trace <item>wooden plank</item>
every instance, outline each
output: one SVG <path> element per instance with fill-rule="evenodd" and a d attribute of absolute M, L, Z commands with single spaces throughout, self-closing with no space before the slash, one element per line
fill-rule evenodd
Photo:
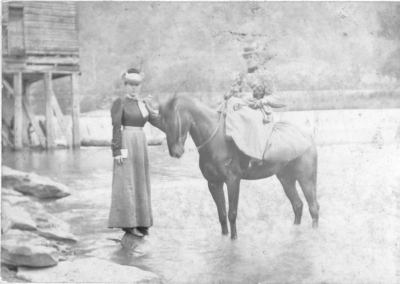
<path fill-rule="evenodd" d="M 77 39 L 69 38 L 56 38 L 52 40 L 51 41 L 51 37 L 44 38 L 44 37 L 40 38 L 36 38 L 28 37 L 27 39 L 26 37 L 26 42 L 25 46 L 27 50 L 32 48 L 35 49 L 40 49 L 44 47 L 50 49 L 55 48 L 59 48 L 63 50 L 66 50 L 74 48 L 79 48 L 79 42 Z"/>
<path fill-rule="evenodd" d="M 80 70 L 79 66 L 57 66 L 47 65 L 49 66 L 29 65 L 25 66 L 13 65 L 9 64 L 8 66 L 3 66 L 3 72 L 6 73 L 24 72 L 25 73 L 41 73 L 50 72 L 64 74 L 70 74 L 74 72 L 79 72 Z"/>
<path fill-rule="evenodd" d="M 33 2 L 39 5 L 57 5 L 70 6 L 74 6 L 76 2 L 74 1 L 35 1 Z M 32 3 L 31 1 L 30 3 Z"/>
<path fill-rule="evenodd" d="M 72 92 L 72 113 L 73 131 L 72 129 L 73 137 L 73 147 L 76 148 L 80 148 L 81 143 L 80 134 L 80 127 L 79 123 L 80 111 L 80 97 L 79 82 L 79 78 L 77 73 L 73 73 L 71 76 Z"/>
<path fill-rule="evenodd" d="M 67 29 L 63 28 L 63 26 L 59 24 L 60 28 L 53 27 L 55 26 L 53 25 L 52 27 L 50 26 L 46 28 L 42 26 L 43 25 L 37 27 L 33 27 L 25 25 L 25 34 L 33 34 L 40 35 L 45 34 L 54 35 L 56 36 L 62 34 L 77 36 L 78 34 L 78 30 L 76 29 Z M 64 26 L 67 24 L 63 24 Z"/>
<path fill-rule="evenodd" d="M 31 122 L 32 126 L 38 137 L 40 143 L 43 148 L 46 148 L 46 138 L 38 122 L 26 99 L 23 99 L 23 104 L 25 112 L 28 117 L 29 121 Z"/>
<path fill-rule="evenodd" d="M 76 7 L 76 6 L 75 2 L 71 1 L 30 1 L 24 3 L 24 7 L 40 8 L 45 7 L 49 8 L 66 9 L 72 9 Z"/>
<path fill-rule="evenodd" d="M 48 21 L 30 21 L 24 20 L 24 24 L 25 28 L 39 28 L 44 29 L 71 30 L 75 30 L 77 31 L 78 29 L 75 23 L 59 23 Z"/>
<path fill-rule="evenodd" d="M 18 150 L 22 149 L 23 144 L 22 143 L 22 121 L 23 117 L 22 102 L 22 88 L 23 90 L 22 74 L 23 73 L 19 72 L 15 74 L 14 73 L 14 78 L 13 82 L 14 86 L 13 91 L 14 89 L 14 150 Z"/>
<path fill-rule="evenodd" d="M 29 14 L 32 15 L 48 15 L 55 16 L 70 17 L 74 17 L 76 16 L 76 12 L 74 8 L 74 10 L 64 10 L 48 8 L 39 8 L 25 7 L 24 10 L 25 15 Z"/>
<path fill-rule="evenodd" d="M 70 48 L 69 45 L 71 45 L 79 47 L 79 42 L 77 37 L 73 38 L 52 38 L 50 37 L 42 38 L 39 36 L 35 35 L 35 36 L 30 35 L 25 38 L 25 46 L 30 47 L 31 47 L 35 44 L 38 45 L 36 44 L 47 46 L 52 46 L 62 48 Z M 41 46 L 40 46 L 36 48 L 41 48 Z"/>
<path fill-rule="evenodd" d="M 27 54 L 39 54 L 48 55 L 46 54 L 53 55 L 69 55 L 67 54 L 74 55 L 79 55 L 75 53 L 79 51 L 79 48 L 77 47 L 60 46 L 56 47 L 39 47 L 29 46 L 29 48 L 26 53 Z"/>
<path fill-rule="evenodd" d="M 41 51 L 42 53 L 46 53 L 47 51 L 51 52 L 52 51 L 54 52 L 59 51 L 65 53 L 65 52 L 78 51 L 80 46 L 75 43 L 77 42 L 64 42 L 60 41 L 54 44 L 48 44 L 44 46 L 34 46 L 30 41 L 28 46 L 30 51 L 26 53 L 28 54 L 32 52 L 39 53 L 36 51 Z"/>
<path fill-rule="evenodd" d="M 23 55 L 25 47 L 24 44 L 24 40 L 23 13 L 22 9 L 10 9 L 9 21 L 7 29 L 8 49 L 8 53 L 12 55 Z"/>
<path fill-rule="evenodd" d="M 17 1 L 12 1 L 14 2 L 10 2 L 6 3 L 8 4 L 8 7 L 23 8 L 23 2 Z"/>
<path fill-rule="evenodd" d="M 39 21 L 37 22 L 46 21 L 58 23 L 71 23 L 76 24 L 76 17 L 65 17 L 50 15 L 41 15 L 29 14 L 25 14 L 24 17 L 24 22 L 25 20 L 30 21 Z"/>
<path fill-rule="evenodd" d="M 9 13 L 8 4 L 7 6 L 5 2 L 2 7 L 2 23 L 4 24 L 8 22 L 9 17 Z"/>
<path fill-rule="evenodd" d="M 79 49 L 67 50 L 49 49 L 38 50 L 36 49 L 29 49 L 27 53 L 25 54 L 36 55 L 52 55 L 79 56 Z"/>
<path fill-rule="evenodd" d="M 37 28 L 25 27 L 25 37 L 27 42 L 34 39 L 46 40 L 51 42 L 58 41 L 78 41 L 78 30 L 59 29 L 41 28 Z"/>
<path fill-rule="evenodd" d="M 39 9 L 49 9 L 64 10 L 73 11 L 76 9 L 76 5 L 74 3 L 58 2 L 42 2 L 34 1 L 24 2 L 24 7 L 34 8 Z"/>
<path fill-rule="evenodd" d="M 28 56 L 26 57 L 26 61 L 29 65 L 29 63 L 36 64 L 65 64 L 78 65 L 79 63 L 79 57 L 73 57 L 69 56 L 65 57 L 45 56 L 46 57 L 40 56 Z"/>
<path fill-rule="evenodd" d="M 62 131 L 67 142 L 67 146 L 70 147 L 72 146 L 72 140 L 70 134 L 70 133 L 68 130 L 68 124 L 64 117 L 64 116 L 61 109 L 59 105 L 56 97 L 53 92 L 52 101 L 52 105 L 55 116 L 56 115 L 61 131 Z"/>
<path fill-rule="evenodd" d="M 79 48 L 75 46 L 67 47 L 63 47 L 68 44 L 66 43 L 62 43 L 64 44 L 49 46 L 51 45 L 36 46 L 36 47 L 31 45 L 27 46 L 26 51 L 26 55 L 42 54 L 43 55 L 70 55 L 70 56 L 74 55 L 78 56 L 79 54 Z"/>
<path fill-rule="evenodd" d="M 52 120 L 53 116 L 52 99 L 53 90 L 52 89 L 52 74 L 50 73 L 45 73 L 44 76 L 45 98 L 46 123 L 47 145 L 47 149 L 53 149 L 55 146 L 55 141 L 53 125 Z"/>
<path fill-rule="evenodd" d="M 3 56 L 7 56 L 8 54 L 8 33 L 7 28 L 6 26 L 2 26 L 2 54 Z"/>
<path fill-rule="evenodd" d="M 77 48 L 79 48 L 79 44 L 78 40 L 54 40 L 54 41 L 39 39 L 27 38 L 26 42 L 26 46 L 25 44 L 27 50 L 36 49 L 42 49 L 46 48 L 52 50 L 56 48 L 60 49 L 61 50 L 69 50 Z"/>

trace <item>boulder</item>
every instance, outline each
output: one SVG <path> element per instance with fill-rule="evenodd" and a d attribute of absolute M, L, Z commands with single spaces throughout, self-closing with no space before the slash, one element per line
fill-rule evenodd
<path fill-rule="evenodd" d="M 2 197 L 7 196 L 23 196 L 23 193 L 13 190 L 15 189 L 7 188 L 3 188 L 1 189 Z"/>
<path fill-rule="evenodd" d="M 81 259 L 77 259 L 60 262 L 57 266 L 48 268 L 38 269 L 26 268 L 22 267 L 18 268 L 17 277 L 31 282 L 40 283 L 56 282 L 59 283 L 110 283 L 161 283 L 160 279 L 153 273 L 142 270 L 132 266 L 126 266 L 113 263 L 108 261 L 95 258 L 85 258 Z"/>
<path fill-rule="evenodd" d="M 23 208 L 18 206 L 12 206 L 8 203 L 6 202 L 2 202 L 2 215 L 4 215 L 4 218 L 11 222 L 11 228 L 15 229 L 26 230 L 36 230 L 36 224 L 29 213 Z"/>
<path fill-rule="evenodd" d="M 16 205 L 18 204 L 30 202 L 31 200 L 28 196 L 24 196 L 6 195 L 2 195 L 2 203 L 7 203 L 11 205 Z"/>
<path fill-rule="evenodd" d="M 39 198 L 61 198 L 71 195 L 69 188 L 65 185 L 54 181 L 47 177 L 40 176 L 34 173 L 27 173 L 15 170 L 5 166 L 2 166 L 2 185 L 7 188 L 13 188 L 18 191 L 27 194 L 35 196 Z"/>
<path fill-rule="evenodd" d="M 12 222 L 9 216 L 4 212 L 4 208 L 2 209 L 1 220 L 1 233 L 2 235 L 7 233 L 11 228 L 13 223 Z"/>
<path fill-rule="evenodd" d="M 57 249 L 53 247 L 51 242 L 31 232 L 16 230 L 10 230 L 2 237 L 1 250 L 1 259 L 2 263 L 13 266 L 45 267 L 53 266 L 57 265 L 59 258 L 59 253 Z"/>
<path fill-rule="evenodd" d="M 155 249 L 155 245 L 153 239 L 146 236 L 144 237 L 137 237 L 129 233 L 125 233 L 121 240 L 121 245 L 124 249 L 127 252 L 131 254 L 139 257 L 147 254 Z"/>
<path fill-rule="evenodd" d="M 43 209 L 43 206 L 37 203 L 31 203 L 25 204 L 25 208 L 30 214 L 36 225 L 37 234 L 48 239 L 67 242 L 77 242 L 78 238 L 70 232 L 70 227 L 68 223 L 54 215 L 47 212 Z"/>

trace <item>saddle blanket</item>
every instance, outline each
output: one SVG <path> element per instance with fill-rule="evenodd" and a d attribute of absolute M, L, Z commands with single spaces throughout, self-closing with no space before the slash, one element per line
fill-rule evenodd
<path fill-rule="evenodd" d="M 226 135 L 232 138 L 239 149 L 247 155 L 257 160 L 262 160 L 272 162 L 288 162 L 302 155 L 314 143 L 311 134 L 297 126 L 289 122 L 282 121 L 278 122 L 273 122 L 265 124 L 263 120 L 264 115 L 260 109 L 253 109 L 247 106 L 245 101 L 240 98 L 232 97 L 226 103 L 226 114 L 225 127 Z"/>

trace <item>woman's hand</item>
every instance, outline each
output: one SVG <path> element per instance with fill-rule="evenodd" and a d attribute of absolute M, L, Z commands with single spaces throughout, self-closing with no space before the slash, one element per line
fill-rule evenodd
<path fill-rule="evenodd" d="M 150 116 L 155 117 L 153 116 L 158 116 L 159 112 L 159 106 L 160 108 L 158 101 L 156 101 L 150 94 L 144 101 L 144 102 L 147 109 L 150 115 Z"/>
<path fill-rule="evenodd" d="M 122 155 L 120 155 L 113 158 L 118 162 L 118 164 L 122 165 L 123 163 L 123 159 Z"/>

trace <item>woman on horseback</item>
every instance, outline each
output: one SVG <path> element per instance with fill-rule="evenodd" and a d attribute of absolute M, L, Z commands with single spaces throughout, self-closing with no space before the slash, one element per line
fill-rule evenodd
<path fill-rule="evenodd" d="M 272 111 L 271 106 L 277 102 L 276 95 L 276 89 L 274 81 L 274 77 L 272 73 L 268 71 L 265 65 L 272 57 L 267 56 L 265 50 L 263 50 L 254 45 L 243 48 L 245 49 L 242 55 L 246 62 L 247 66 L 247 74 L 240 73 L 235 79 L 228 93 L 224 97 L 226 100 L 233 96 L 236 97 L 247 98 L 242 94 L 248 92 L 252 93 L 250 105 L 249 106 L 256 109 L 260 109 L 265 113 L 264 122 L 268 123 L 272 121 Z"/>

